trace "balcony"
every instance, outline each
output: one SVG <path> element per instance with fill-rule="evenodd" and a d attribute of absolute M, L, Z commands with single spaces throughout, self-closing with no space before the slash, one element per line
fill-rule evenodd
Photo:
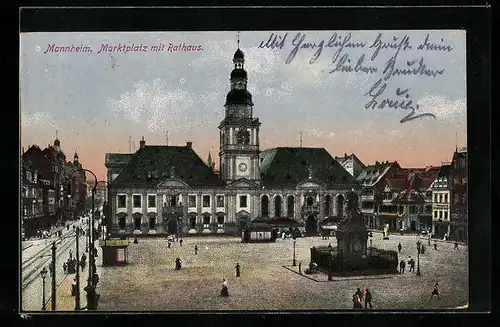
<path fill-rule="evenodd" d="M 305 214 L 318 214 L 320 210 L 319 209 L 319 204 L 315 203 L 317 204 L 309 205 L 303 205 L 302 208 L 302 213 Z"/>
<path fill-rule="evenodd" d="M 163 209 L 163 213 L 166 214 L 171 214 L 182 215 L 184 212 L 184 206 L 164 206 Z"/>

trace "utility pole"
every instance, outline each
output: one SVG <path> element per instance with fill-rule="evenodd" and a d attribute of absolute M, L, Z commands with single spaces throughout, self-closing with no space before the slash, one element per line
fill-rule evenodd
<path fill-rule="evenodd" d="M 52 277 L 52 281 L 51 279 L 52 285 L 51 306 L 52 311 L 56 311 L 56 243 L 57 242 L 53 241 L 52 246 L 52 271 L 53 269 Z"/>
<path fill-rule="evenodd" d="M 77 227 L 76 230 L 76 281 L 76 288 L 75 306 L 75 310 L 80 310 L 80 282 L 79 267 L 80 269 L 79 260 L 79 235 L 80 227 Z"/>
<path fill-rule="evenodd" d="M 302 148 L 302 132 L 300 132 L 300 148 Z"/>

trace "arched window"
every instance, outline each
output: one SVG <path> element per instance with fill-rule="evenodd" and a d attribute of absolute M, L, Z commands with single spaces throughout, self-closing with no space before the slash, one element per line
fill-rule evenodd
<path fill-rule="evenodd" d="M 261 216 L 264 217 L 269 217 L 269 199 L 267 195 L 263 195 L 261 198 Z"/>
<path fill-rule="evenodd" d="M 277 217 L 281 217 L 282 215 L 282 199 L 280 195 L 277 195 L 274 199 L 274 210 L 275 208 L 274 216 Z"/>
<path fill-rule="evenodd" d="M 332 209 L 331 211 L 332 205 L 332 198 L 330 195 L 326 195 L 324 198 L 324 211 L 323 213 L 324 217 L 328 217 L 332 215 Z"/>
<path fill-rule="evenodd" d="M 341 195 L 337 195 L 336 199 L 337 209 L 336 216 L 339 217 L 343 217 L 344 215 L 344 207 L 343 209 L 344 203 L 344 199 L 343 195 L 339 194 Z"/>
<path fill-rule="evenodd" d="M 293 219 L 294 217 L 294 199 L 295 199 L 293 195 L 291 195 L 287 197 L 287 212 L 288 217 Z"/>

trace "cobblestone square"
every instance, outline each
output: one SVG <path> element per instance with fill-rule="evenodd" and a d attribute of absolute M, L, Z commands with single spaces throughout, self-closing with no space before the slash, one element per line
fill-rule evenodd
<path fill-rule="evenodd" d="M 468 303 L 468 272 L 467 263 L 468 251 L 466 245 L 460 245 L 459 250 L 453 250 L 453 243 L 438 242 L 438 251 L 433 249 L 422 239 L 427 248 L 425 254 L 420 256 L 421 276 L 408 272 L 408 267 L 404 274 L 363 277 L 337 277 L 328 282 L 326 276 L 317 275 L 311 276 L 298 274 L 297 267 L 291 267 L 293 255 L 293 239 L 279 239 L 274 243 L 241 243 L 240 238 L 224 237 L 185 237 L 182 248 L 175 242 L 169 250 L 166 240 L 162 238 L 139 239 L 138 245 L 131 242 L 129 249 L 129 265 L 122 267 L 99 267 L 101 276 L 98 291 L 101 295 L 98 311 L 157 311 L 180 310 L 281 310 L 352 309 L 352 295 L 358 287 L 371 289 L 374 309 L 443 309 L 463 306 Z M 398 241 L 403 245 L 399 258 L 417 257 L 415 236 L 391 235 L 391 240 L 382 240 L 382 234 L 374 234 L 373 247 L 397 250 Z M 314 246 L 336 244 L 336 239 L 323 240 L 319 237 L 297 238 L 296 247 L 297 265 L 300 261 L 304 269 L 309 262 L 310 248 Z M 223 277 L 228 281 L 229 297 L 223 298 L 219 294 Z M 439 282 L 440 299 L 430 297 L 435 281 Z M 179 271 L 174 270 L 174 261 L 177 256 L 183 260 L 183 268 Z M 241 267 L 241 277 L 235 277 L 235 268 L 237 261 Z M 199 249 L 198 254 L 194 254 L 195 244 Z"/>

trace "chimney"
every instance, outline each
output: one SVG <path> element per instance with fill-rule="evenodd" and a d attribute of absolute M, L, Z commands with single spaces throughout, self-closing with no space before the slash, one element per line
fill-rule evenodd
<path fill-rule="evenodd" d="M 145 141 L 143 136 L 140 142 L 140 149 L 143 149 L 145 146 Z"/>
<path fill-rule="evenodd" d="M 186 147 L 188 148 L 192 148 L 192 143 L 193 142 L 189 141 L 187 142 L 186 143 Z"/>
<path fill-rule="evenodd" d="M 345 154 L 344 152 L 344 158 L 347 158 L 348 157 L 346 152 Z"/>

